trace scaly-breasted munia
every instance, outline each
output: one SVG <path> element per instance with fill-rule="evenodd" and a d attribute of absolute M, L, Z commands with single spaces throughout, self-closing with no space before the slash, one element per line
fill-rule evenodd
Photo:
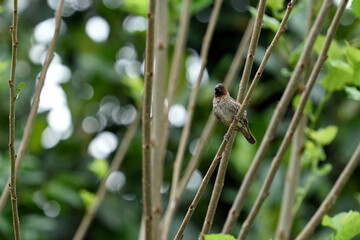
<path fill-rule="evenodd" d="M 213 100 L 213 110 L 216 117 L 225 127 L 229 127 L 232 122 L 236 116 L 241 106 L 241 104 L 231 97 L 227 89 L 223 84 L 220 83 L 215 86 L 215 94 Z M 250 144 L 255 144 L 256 140 L 251 133 L 248 125 L 248 121 L 246 117 L 246 111 L 244 111 L 237 124 L 234 130 L 241 132 Z"/>

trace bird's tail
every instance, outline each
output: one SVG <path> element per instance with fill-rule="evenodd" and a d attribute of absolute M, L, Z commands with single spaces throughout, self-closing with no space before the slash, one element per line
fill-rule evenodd
<path fill-rule="evenodd" d="M 245 124 L 246 127 L 245 128 L 243 127 L 241 128 L 241 132 L 249 143 L 251 144 L 255 144 L 256 142 L 256 140 L 253 135 L 252 135 L 250 130 L 247 124 Z"/>

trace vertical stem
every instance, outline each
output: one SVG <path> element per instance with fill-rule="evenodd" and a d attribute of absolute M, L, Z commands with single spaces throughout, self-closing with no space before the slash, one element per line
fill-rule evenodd
<path fill-rule="evenodd" d="M 40 95 L 44 84 L 47 71 L 51 62 L 53 58 L 56 42 L 59 32 L 60 28 L 62 8 L 63 6 L 64 0 L 61 0 L 55 13 L 55 29 L 54 36 L 48 48 L 44 63 L 43 68 L 40 75 L 38 84 L 31 109 L 26 123 L 22 139 L 19 148 L 17 152 L 16 165 L 16 175 L 19 170 L 31 135 L 33 126 L 36 118 L 40 99 Z M 9 192 L 9 188 L 5 187 L 1 195 L 0 202 L 0 213 L 1 213 L 5 205 Z M 9 176 L 6 186 L 10 184 L 10 178 Z"/>
<path fill-rule="evenodd" d="M 338 26 L 339 22 L 348 0 L 343 0 L 339 6 L 328 30 L 326 36 L 324 44 L 306 85 L 305 91 L 302 93 L 301 97 L 300 102 L 292 119 L 289 127 L 279 149 L 274 158 L 271 165 L 270 169 L 254 205 L 250 213 L 244 223 L 240 233 L 237 239 L 245 239 L 251 226 L 263 203 L 266 198 L 269 194 L 269 190 L 276 173 L 280 165 L 282 159 L 289 144 L 293 134 L 302 116 L 302 113 L 305 107 L 306 102 L 310 94 L 312 88 L 315 83 L 322 66 L 325 61 L 327 57 L 327 53 Z"/>
<path fill-rule="evenodd" d="M 153 204 L 152 197 L 152 185 L 151 162 L 151 119 L 150 115 L 151 111 L 152 91 L 153 80 L 154 62 L 154 47 L 155 25 L 154 17 L 155 15 L 155 0 L 149 0 L 148 21 L 148 28 L 146 38 L 145 72 L 145 78 L 144 91 L 143 102 L 142 125 L 143 136 L 142 137 L 142 181 L 143 203 L 144 204 L 143 211 L 144 216 L 145 220 L 145 240 L 151 240 L 153 235 L 153 221 L 152 208 Z"/>
<path fill-rule="evenodd" d="M 186 43 L 188 32 L 190 20 L 190 10 L 191 0 L 184 0 L 182 4 L 181 14 L 175 45 L 174 56 L 173 56 L 168 84 L 167 101 L 167 105 L 164 109 L 163 118 L 163 130 L 161 139 L 162 139 L 159 155 L 164 158 L 166 148 L 168 140 L 169 125 L 168 114 L 171 107 L 174 101 L 175 95 L 175 91 L 177 87 L 180 75 L 180 71 L 183 65 L 183 61 L 184 51 Z"/>
<path fill-rule="evenodd" d="M 349 179 L 353 172 L 360 162 L 360 145 L 359 143 L 351 158 L 334 185 L 329 193 L 316 212 L 310 220 L 296 238 L 296 240 L 303 240 L 308 239 L 320 222 L 324 216 L 328 211 L 335 203 L 338 196 Z"/>
<path fill-rule="evenodd" d="M 156 34 L 155 50 L 156 48 L 155 56 L 156 60 L 154 78 L 153 93 L 153 120 L 152 144 L 154 145 L 152 153 L 152 161 L 151 159 L 153 178 L 153 202 L 154 210 L 153 215 L 154 234 L 153 239 L 159 239 L 159 233 L 160 227 L 159 223 L 162 212 L 161 195 L 160 191 L 163 178 L 163 169 L 164 159 L 162 151 L 163 124 L 164 103 L 165 93 L 165 80 L 167 77 L 167 63 L 168 59 L 167 55 L 168 43 L 168 27 L 167 23 L 168 15 L 168 11 L 167 0 L 157 0 L 156 3 L 155 28 Z"/>
<path fill-rule="evenodd" d="M 16 166 L 15 141 L 15 103 L 16 99 L 15 88 L 15 79 L 17 59 L 18 40 L 17 39 L 18 13 L 18 1 L 14 0 L 13 3 L 14 5 L 12 25 L 10 29 L 12 36 L 12 48 L 11 69 L 10 78 L 8 82 L 9 86 L 9 91 L 10 98 L 9 102 L 10 106 L 9 115 L 9 148 L 11 165 L 10 176 L 10 186 L 11 202 L 12 210 L 13 224 L 15 239 L 18 240 L 20 239 L 20 225 L 18 211 L 16 189 L 16 180 L 17 176 L 16 171 Z"/>
<path fill-rule="evenodd" d="M 332 0 L 325 0 L 310 33 L 301 56 L 289 81 L 282 97 L 276 108 L 259 148 L 251 165 L 236 196 L 236 198 L 229 212 L 223 228 L 222 233 L 230 233 L 238 218 L 248 193 L 250 186 L 253 181 L 258 170 L 274 138 L 275 133 L 280 122 L 283 117 L 288 106 L 297 88 L 297 85 L 303 72 L 304 66 L 310 55 L 316 39 L 326 18 L 328 12 L 332 4 Z M 288 9 L 290 3 L 291 7 L 296 1 L 291 1 L 288 5 Z M 246 100 L 244 100 L 244 104 L 246 104 Z M 250 85 L 249 92 L 251 89 Z"/>

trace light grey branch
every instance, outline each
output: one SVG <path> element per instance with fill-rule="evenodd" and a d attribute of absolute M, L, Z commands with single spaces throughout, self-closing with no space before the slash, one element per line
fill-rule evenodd
<path fill-rule="evenodd" d="M 327 33 L 324 44 L 306 85 L 305 91 L 302 93 L 301 97 L 300 102 L 296 110 L 289 127 L 279 149 L 277 153 L 272 161 L 270 169 L 254 205 L 251 211 L 246 220 L 245 220 L 240 233 L 237 239 L 244 240 L 252 224 L 264 201 L 269 194 L 269 190 L 276 173 L 280 165 L 282 159 L 292 138 L 293 134 L 297 127 L 300 120 L 308 98 L 310 94 L 312 88 L 315 83 L 322 66 L 325 61 L 327 57 L 327 53 L 330 46 L 332 40 L 334 36 L 347 2 L 343 0 L 339 6 L 328 30 Z"/>
<path fill-rule="evenodd" d="M 303 51 L 292 75 L 281 99 L 276 108 L 259 148 L 251 165 L 247 172 L 233 204 L 229 212 L 225 223 L 222 230 L 222 233 L 230 233 L 238 218 L 248 193 L 250 186 L 254 179 L 263 159 L 264 159 L 271 144 L 274 138 L 275 133 L 280 122 L 283 117 L 288 106 L 297 88 L 297 85 L 303 72 L 305 62 L 309 59 L 316 39 L 326 18 L 328 12 L 332 4 L 332 0 L 325 0 L 314 24 L 311 30 Z M 290 4 L 291 9 L 296 1 L 291 1 L 288 6 L 288 13 Z M 243 103 L 246 103 L 245 99 Z M 251 90 L 251 85 L 249 90 Z"/>

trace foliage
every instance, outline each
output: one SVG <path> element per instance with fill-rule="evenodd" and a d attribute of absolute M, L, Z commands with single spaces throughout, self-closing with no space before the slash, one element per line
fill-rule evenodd
<path fill-rule="evenodd" d="M 360 234 L 360 213 L 356 211 L 350 211 L 348 212 L 343 212 L 338 214 L 333 217 L 331 217 L 327 215 L 324 216 L 322 220 L 322 225 L 330 227 L 336 231 L 336 232 L 329 235 L 327 239 L 344 240 L 349 240 Z"/>
<path fill-rule="evenodd" d="M 210 235 L 204 234 L 204 239 L 207 240 L 236 240 L 236 238 L 234 236 L 226 234 L 221 234 L 222 233 L 218 234 L 208 234 Z"/>

